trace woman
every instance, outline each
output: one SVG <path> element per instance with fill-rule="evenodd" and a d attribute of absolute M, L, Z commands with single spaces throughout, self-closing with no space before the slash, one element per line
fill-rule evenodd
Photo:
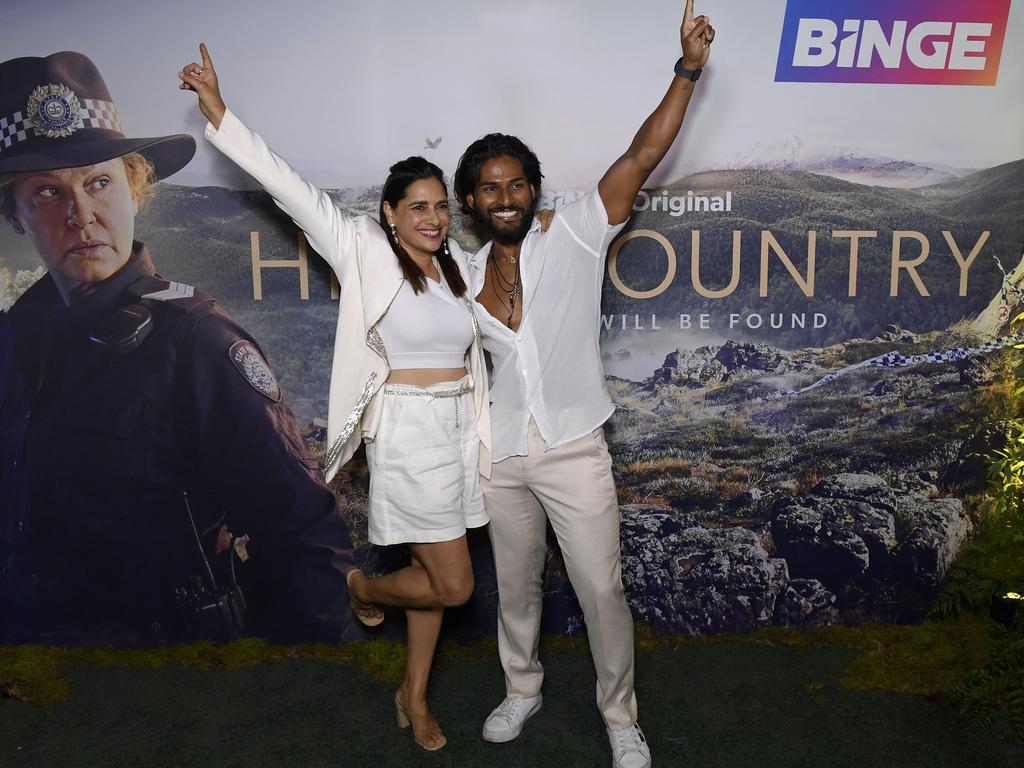
<path fill-rule="evenodd" d="M 0 62 L 0 124 L 17 113 L 30 129 L 17 132 L 0 153 L 0 216 L 31 243 L 47 273 L 0 316 L 0 643 L 141 646 L 230 637 L 240 631 L 240 600 L 231 592 L 231 615 L 208 609 L 233 549 L 217 535 L 221 525 L 247 537 L 249 561 L 238 568 L 248 604 L 246 630 L 280 642 L 335 641 L 341 636 L 345 571 L 352 561 L 348 531 L 272 373 L 252 335 L 217 308 L 209 294 L 159 277 L 147 246 L 137 240 L 136 216 L 153 192 L 153 180 L 176 173 L 192 159 L 196 142 L 188 135 L 140 138 L 123 133 L 112 96 L 95 64 L 81 53 L 65 51 L 42 57 L 22 57 Z"/>
<path fill-rule="evenodd" d="M 487 379 L 475 319 L 466 297 L 465 258 L 457 244 L 447 240 L 450 218 L 446 188 L 439 168 L 417 156 L 394 164 L 382 192 L 379 224 L 368 216 L 353 216 L 337 209 L 326 193 L 307 183 L 226 108 L 209 53 L 201 43 L 202 65 L 190 63 L 179 72 L 180 88 L 197 92 L 201 111 L 210 122 L 205 135 L 219 149 L 261 183 L 338 274 L 341 293 L 329 398 L 327 480 L 351 457 L 361 438 L 366 440 L 370 478 L 369 537 L 373 544 L 409 543 L 412 565 L 372 580 L 353 568 L 348 577 L 354 613 L 368 626 L 384 620 L 376 604 L 404 607 L 408 621 L 406 673 L 394 697 L 399 726 L 412 725 L 416 743 L 431 752 L 444 746 L 447 740 L 427 707 L 427 684 L 444 608 L 461 605 L 470 598 L 474 585 L 465 529 L 487 524 L 477 474 L 490 472 Z"/>

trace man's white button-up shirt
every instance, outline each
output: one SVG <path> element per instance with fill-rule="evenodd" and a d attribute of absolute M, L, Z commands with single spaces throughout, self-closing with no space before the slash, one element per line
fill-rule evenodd
<path fill-rule="evenodd" d="M 625 225 L 610 226 L 604 205 L 596 188 L 556 213 L 548 232 L 542 235 L 536 221 L 522 244 L 519 258 L 522 286 L 523 313 L 518 333 L 490 315 L 479 302 L 475 302 L 485 348 L 493 362 L 491 401 L 493 461 L 528 454 L 527 437 L 529 418 L 533 417 L 548 450 L 589 433 L 605 422 L 614 409 L 605 387 L 599 345 L 601 293 L 608 245 Z M 470 261 L 473 297 L 478 296 L 483 287 L 491 243 L 486 244 Z"/>

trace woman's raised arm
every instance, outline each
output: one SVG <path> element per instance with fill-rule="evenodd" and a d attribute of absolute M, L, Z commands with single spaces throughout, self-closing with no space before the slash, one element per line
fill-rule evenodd
<path fill-rule="evenodd" d="M 306 234 L 311 246 L 327 260 L 341 279 L 355 254 L 356 244 L 356 229 L 353 217 L 339 210 L 325 192 L 307 182 L 279 156 L 271 150 L 261 136 L 247 128 L 227 107 L 221 95 L 218 77 L 207 47 L 200 43 L 202 63 L 190 62 L 179 71 L 180 89 L 196 92 L 201 113 L 209 120 L 205 137 L 241 168 L 255 178 L 273 198 L 275 202 Z"/>

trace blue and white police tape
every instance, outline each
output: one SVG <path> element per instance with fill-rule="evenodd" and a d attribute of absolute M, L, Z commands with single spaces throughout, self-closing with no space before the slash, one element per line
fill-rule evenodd
<path fill-rule="evenodd" d="M 820 387 L 855 370 L 871 367 L 892 369 L 897 368 L 905 368 L 926 363 L 948 363 L 981 354 L 985 354 L 1011 346 L 1024 344 L 1024 332 L 1012 335 L 1001 337 L 989 342 L 985 342 L 976 347 L 955 347 L 941 352 L 933 351 L 911 355 L 905 355 L 897 351 L 892 351 L 876 357 L 850 365 L 826 375 L 817 381 L 805 387 L 783 391 L 765 399 L 773 400 L 797 395 Z"/>
<path fill-rule="evenodd" d="M 1020 301 L 1024 302 L 1024 292 L 1016 285 L 1011 281 L 1010 277 L 1006 271 L 997 255 L 992 255 L 1003 277 L 1002 293 L 1003 303 L 1008 303 L 1008 291 L 1012 291 Z"/>

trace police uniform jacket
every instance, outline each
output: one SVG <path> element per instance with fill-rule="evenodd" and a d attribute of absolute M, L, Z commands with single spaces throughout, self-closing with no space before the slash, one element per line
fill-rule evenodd
<path fill-rule="evenodd" d="M 324 257 L 336 273 L 340 286 L 340 302 L 329 391 L 327 455 L 324 462 L 328 481 L 354 453 L 362 438 L 373 438 L 379 425 L 382 400 L 378 395 L 389 373 L 386 350 L 375 327 L 400 289 L 404 277 L 391 246 L 376 220 L 367 215 L 352 215 L 340 210 L 326 193 L 301 178 L 283 159 L 270 149 L 260 135 L 247 128 L 232 112 L 226 111 L 218 130 L 208 124 L 205 136 L 226 155 L 257 180 L 303 231 L 316 251 Z M 474 315 L 475 339 L 467 354 L 467 367 L 473 380 L 478 432 L 481 440 L 480 471 L 487 478 L 490 474 L 490 429 L 487 375 L 477 322 Z M 468 286 L 469 280 L 465 255 L 454 241 L 449 241 L 450 250 Z"/>
<path fill-rule="evenodd" d="M 0 638 L 63 643 L 149 644 L 179 639 L 183 631 L 175 590 L 201 571 L 201 560 L 180 492 L 187 492 L 197 526 L 206 546 L 222 523 L 237 535 L 249 534 L 249 561 L 238 568 L 250 607 L 249 622 L 253 631 L 275 638 L 339 640 L 347 603 L 343 570 L 352 560 L 348 530 L 271 372 L 251 335 L 216 308 L 210 296 L 156 277 L 145 248 L 140 245 L 123 269 L 65 305 L 49 274 L 32 286 L 0 321 L 0 568 L 4 571 L 0 604 Z M 153 329 L 137 348 L 117 353 L 91 339 L 99 323 L 121 307 L 139 302 L 151 310 Z"/>

